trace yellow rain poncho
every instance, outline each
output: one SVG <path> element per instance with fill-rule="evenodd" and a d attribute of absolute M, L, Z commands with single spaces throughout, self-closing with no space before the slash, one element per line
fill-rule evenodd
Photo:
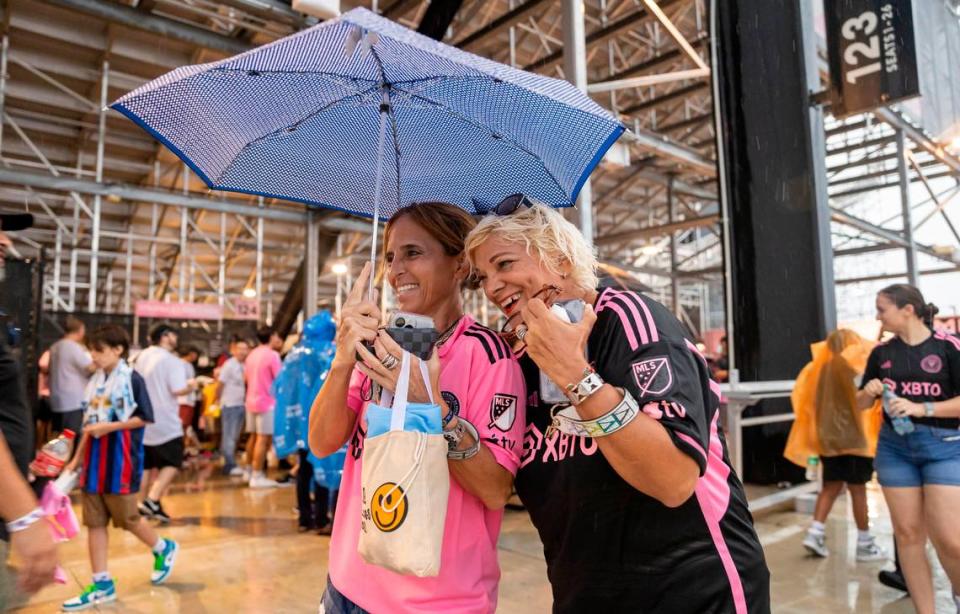
<path fill-rule="evenodd" d="M 855 378 L 863 374 L 868 356 L 874 344 L 850 330 L 840 329 L 828 335 L 828 340 L 811 345 L 813 360 L 805 366 L 798 377 L 791 397 L 795 418 L 784 452 L 785 458 L 798 465 L 805 466 L 810 456 L 825 457 L 848 455 L 871 457 L 875 455 L 877 440 L 882 421 L 882 415 L 879 402 L 869 409 L 861 411 L 856 406 L 856 393 Z"/>

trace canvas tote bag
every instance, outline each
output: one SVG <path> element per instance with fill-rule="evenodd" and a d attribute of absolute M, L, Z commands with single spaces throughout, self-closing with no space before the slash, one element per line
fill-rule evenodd
<path fill-rule="evenodd" d="M 450 479 L 447 461 L 447 445 L 439 426 L 440 411 L 431 395 L 431 404 L 411 404 L 407 402 L 410 374 L 410 354 L 403 352 L 396 392 L 392 397 L 386 390 L 381 400 L 382 406 L 371 404 L 367 407 L 368 435 L 364 445 L 361 477 L 362 513 L 358 552 L 365 561 L 401 574 L 430 577 L 439 575 Z M 426 364 L 420 360 L 420 375 L 424 380 L 427 390 L 431 390 Z M 389 414 L 389 427 L 384 428 Z"/>

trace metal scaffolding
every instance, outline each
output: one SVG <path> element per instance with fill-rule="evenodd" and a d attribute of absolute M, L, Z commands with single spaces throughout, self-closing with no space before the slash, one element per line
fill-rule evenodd
<path fill-rule="evenodd" d="M 324 228 L 338 232 L 335 263 L 348 263 L 370 248 L 369 223 L 337 214 L 321 218 L 297 204 L 234 194 L 212 194 L 176 157 L 106 106 L 107 102 L 177 66 L 217 60 L 317 23 L 282 3 L 262 0 L 168 0 L 135 8 L 119 0 L 9 0 L 5 6 L 5 23 L 0 54 L 0 209 L 32 211 L 39 220 L 35 228 L 16 234 L 21 253 L 45 256 L 45 309 L 130 312 L 138 300 L 214 302 L 231 315 L 244 292 L 258 298 L 261 316 L 270 319 L 305 260 L 304 314 L 324 305 L 336 308 L 351 279 L 319 265 L 317 235 Z M 629 129 L 621 141 L 626 155 L 603 161 L 581 193 L 578 216 L 606 268 L 648 287 L 698 334 L 724 326 L 722 214 L 719 210 L 707 6 L 705 0 L 562 0 L 465 0 L 447 30 L 445 42 L 511 65 L 570 80 L 620 117 Z M 960 176 L 960 161 L 894 111 L 882 110 L 872 115 L 842 120 L 812 118 L 822 136 L 835 257 L 847 258 L 877 250 L 904 248 L 915 263 L 917 253 L 960 266 L 956 253 L 925 243 L 919 230 L 933 215 L 949 223 L 947 205 L 956 193 L 937 193 L 936 179 Z M 913 203 L 904 189 L 902 219 L 927 216 L 898 230 L 850 212 L 859 195 L 921 181 L 932 199 Z M 375 3 L 382 14 L 415 28 L 426 10 L 427 0 L 397 0 Z M 342 10 L 372 3 L 343 1 Z M 911 265 L 914 276 L 929 272 Z"/>

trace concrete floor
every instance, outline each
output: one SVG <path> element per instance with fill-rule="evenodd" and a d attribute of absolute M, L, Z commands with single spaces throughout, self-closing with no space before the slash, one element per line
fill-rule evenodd
<path fill-rule="evenodd" d="M 133 536 L 111 528 L 110 565 L 117 582 L 119 601 L 96 611 L 110 612 L 259 613 L 315 613 L 325 583 L 328 537 L 297 533 L 292 509 L 296 499 L 292 488 L 255 492 L 225 478 L 211 478 L 204 471 L 179 484 L 164 505 L 176 520 L 160 532 L 179 541 L 182 548 L 174 573 L 166 585 L 157 588 L 148 583 L 152 559 Z M 775 613 L 880 612 L 890 614 L 913 612 L 912 605 L 900 593 L 876 583 L 876 573 L 888 563 L 856 563 L 854 557 L 856 532 L 845 501 L 838 504 L 829 521 L 828 540 L 832 553 L 826 560 L 808 557 L 800 544 L 810 517 L 791 512 L 770 513 L 756 519 L 772 574 L 772 596 Z M 525 512 L 507 511 L 500 543 L 500 562 L 503 569 L 499 613 L 549 613 L 551 601 L 540 544 Z M 61 557 L 71 581 L 66 585 L 47 587 L 18 610 L 21 614 L 58 612 L 60 602 L 75 595 L 91 579 L 84 534 L 63 546 Z M 892 548 L 890 525 L 878 488 L 870 489 L 872 523 L 882 546 Z M 939 612 L 954 612 L 947 580 L 939 564 L 935 563 Z"/>

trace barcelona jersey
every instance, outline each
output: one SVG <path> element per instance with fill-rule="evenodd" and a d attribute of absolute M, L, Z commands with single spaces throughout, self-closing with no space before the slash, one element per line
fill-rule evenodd
<path fill-rule="evenodd" d="M 143 438 L 144 427 L 115 431 L 99 438 L 90 438 L 87 445 L 81 486 L 85 492 L 101 494 L 133 494 L 139 491 L 143 472 L 144 454 Z M 137 406 L 130 417 L 138 417 L 148 423 L 153 421 L 152 405 L 142 375 L 131 370 L 131 386 L 134 400 Z M 93 401 L 99 403 L 109 403 L 109 398 L 99 397 Z"/>

